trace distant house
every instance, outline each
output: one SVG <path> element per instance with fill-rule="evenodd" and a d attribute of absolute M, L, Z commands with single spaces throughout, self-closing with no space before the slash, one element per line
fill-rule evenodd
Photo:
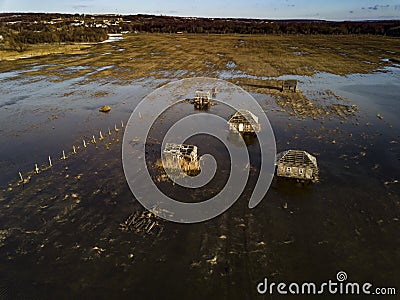
<path fill-rule="evenodd" d="M 288 150 L 277 154 L 276 159 L 276 175 L 281 177 L 285 177 L 298 179 L 303 180 L 308 180 L 314 182 L 318 182 L 319 178 L 319 171 L 316 158 L 307 152 L 300 150 Z"/>
<path fill-rule="evenodd" d="M 73 26 L 82 26 L 86 23 L 82 20 L 74 20 L 74 23 L 70 24 Z"/>
<path fill-rule="evenodd" d="M 97 28 L 107 28 L 107 25 L 106 24 L 96 23 L 95 26 Z"/>
<path fill-rule="evenodd" d="M 232 130 L 241 133 L 252 133 L 259 132 L 260 130 L 260 125 L 258 122 L 258 117 L 254 115 L 254 114 L 247 110 L 242 109 L 237 111 L 234 115 L 232 115 L 228 122 L 231 131 Z"/>

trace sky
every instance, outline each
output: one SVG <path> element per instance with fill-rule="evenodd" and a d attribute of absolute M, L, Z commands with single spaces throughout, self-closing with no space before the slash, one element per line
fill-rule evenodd
<path fill-rule="evenodd" d="M 246 18 L 279 19 L 309 19 L 344 20 L 400 19 L 400 0 L 282 0 L 163 0 L 68 0 L 64 1 L 50 0 L 0 0 L 0 12 L 46 12 L 79 13 L 93 14 L 98 13 L 137 14 L 146 14 L 199 17 L 223 17 Z"/>

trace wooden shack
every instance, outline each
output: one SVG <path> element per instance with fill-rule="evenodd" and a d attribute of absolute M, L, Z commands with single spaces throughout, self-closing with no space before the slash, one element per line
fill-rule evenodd
<path fill-rule="evenodd" d="M 218 92 L 217 87 L 213 87 L 212 92 L 212 97 L 214 100 L 217 96 Z"/>
<path fill-rule="evenodd" d="M 197 146 L 193 145 L 167 143 L 163 151 L 164 159 L 164 167 L 172 171 L 180 169 L 187 173 L 189 175 L 200 171 L 200 167 L 199 160 L 197 154 Z"/>
<path fill-rule="evenodd" d="M 297 85 L 298 81 L 296 80 L 283 80 L 282 83 L 281 91 L 287 90 L 290 91 L 296 92 L 297 88 Z"/>
<path fill-rule="evenodd" d="M 255 133 L 260 131 L 260 125 L 258 122 L 258 117 L 254 115 L 254 114 L 247 110 L 242 109 L 237 111 L 234 115 L 232 115 L 228 122 L 231 131 L 232 130 L 241 133 Z"/>
<path fill-rule="evenodd" d="M 276 159 L 276 175 L 281 177 L 285 177 L 292 178 L 314 182 L 318 182 L 319 176 L 319 171 L 316 158 L 307 152 L 300 150 L 288 150 L 277 154 Z"/>
<path fill-rule="evenodd" d="M 195 91 L 194 103 L 194 107 L 197 108 L 207 108 L 210 106 L 211 102 L 211 97 L 210 92 L 199 91 Z"/>

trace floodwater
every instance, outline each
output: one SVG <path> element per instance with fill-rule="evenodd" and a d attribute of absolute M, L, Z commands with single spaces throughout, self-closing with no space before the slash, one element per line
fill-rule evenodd
<path fill-rule="evenodd" d="M 256 286 L 266 276 L 269 282 L 325 282 L 336 279 L 337 272 L 345 271 L 352 282 L 369 282 L 378 287 L 400 287 L 400 236 L 400 204 L 398 176 L 400 168 L 400 122 L 398 117 L 400 105 L 400 69 L 395 67 L 383 69 L 368 75 L 354 74 L 345 77 L 321 73 L 308 77 L 286 76 L 300 80 L 299 87 L 310 100 L 321 103 L 320 91 L 330 90 L 358 108 L 354 116 L 343 118 L 333 115 L 326 115 L 315 119 L 293 115 L 280 106 L 272 95 L 253 94 L 266 113 L 274 130 L 278 150 L 302 149 L 316 155 L 320 169 L 320 183 L 305 185 L 289 180 L 275 179 L 264 200 L 254 209 L 249 210 L 247 203 L 257 177 L 260 159 L 257 138 L 246 140 L 252 166 L 248 185 L 238 201 L 222 215 L 206 222 L 190 225 L 158 221 L 159 230 L 147 233 L 123 232 L 118 227 L 131 213 L 144 211 L 129 190 L 122 170 L 121 153 L 123 126 L 136 104 L 147 94 L 166 81 L 146 78 L 129 85 L 108 84 L 103 80 L 86 82 L 80 77 L 63 81 L 56 81 L 38 76 L 24 76 L 24 72 L 40 69 L 41 64 L 27 64 L 25 68 L 0 74 L 0 187 L 0 298 L 9 299 L 113 299 L 118 298 L 153 299 L 281 299 L 277 294 L 258 296 Z M 217 158 L 219 171 L 211 188 L 202 191 L 179 190 L 181 199 L 203 200 L 214 195 L 225 182 L 229 168 L 229 158 L 224 147 L 215 138 L 196 136 L 187 142 L 199 145 L 199 154 L 211 153 Z M 182 102 L 172 109 L 153 127 L 155 136 L 149 142 L 149 161 L 156 161 L 160 135 L 178 118 L 194 112 L 191 103 Z M 232 112 L 218 104 L 209 110 L 226 117 Z M 177 188 L 167 181 L 160 183 L 160 189 L 173 194 Z M 52 158 L 53 168 L 34 173 L 35 163 L 43 170 L 48 164 L 48 155 Z M 109 114 L 98 113 L 99 107 L 106 104 L 113 108 Z M 18 172 L 30 181 L 18 186 Z M 67 159 L 59 160 L 64 149 Z M 100 130 L 106 139 L 99 140 Z M 231 76 L 237 76 L 232 65 Z M 95 135 L 96 144 L 89 142 Z M 226 78 L 229 74 L 225 72 L 220 76 Z M 83 147 L 83 139 L 89 143 Z"/>

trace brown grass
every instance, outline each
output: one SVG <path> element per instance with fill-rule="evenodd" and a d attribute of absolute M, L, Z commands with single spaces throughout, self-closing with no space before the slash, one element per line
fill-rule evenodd
<path fill-rule="evenodd" d="M 353 108 L 337 98 L 335 102 L 343 106 L 328 107 L 311 102 L 301 93 L 279 92 L 280 83 L 275 77 L 282 75 L 311 75 L 317 72 L 326 72 L 341 75 L 356 73 L 368 73 L 393 63 L 383 62 L 382 58 L 399 59 L 400 39 L 380 36 L 300 36 L 290 35 L 284 36 L 262 35 L 221 35 L 133 34 L 124 36 L 124 40 L 113 43 L 103 43 L 92 45 L 36 45 L 24 53 L 10 53 L 0 52 L 0 56 L 3 61 L 0 65 L 0 72 L 25 68 L 28 63 L 38 63 L 42 69 L 25 72 L 23 76 L 50 76 L 51 80 L 61 81 L 73 78 L 82 78 L 82 82 L 95 81 L 99 80 L 128 85 L 131 81 L 141 78 L 156 78 L 179 79 L 184 77 L 203 76 L 218 77 L 219 72 L 227 72 L 228 80 L 240 85 L 250 91 L 275 95 L 277 104 L 292 114 L 300 116 L 309 116 L 334 114 L 345 117 L 354 113 Z M 36 57 L 11 61 L 4 60 L 20 56 L 27 56 L 31 54 Z M 64 53 L 64 55 L 46 55 L 46 54 Z M 333 96 L 326 93 L 326 97 Z"/>
<path fill-rule="evenodd" d="M 36 44 L 34 45 L 30 45 L 26 50 L 22 52 L 5 50 L 0 50 L 0 61 L 5 61 L 21 59 L 28 58 L 36 58 L 42 56 L 53 54 L 80 54 L 84 52 L 84 51 L 92 46 L 92 44 Z"/>
<path fill-rule="evenodd" d="M 398 58 L 400 46 L 400 39 L 377 36 L 309 36 L 223 35 L 196 35 L 140 34 L 125 36 L 125 40 L 115 43 L 98 44 L 93 46 L 87 45 L 49 45 L 37 46 L 23 53 L 17 53 L 0 52 L 0 58 L 3 60 L 20 56 L 37 56 L 58 53 L 63 53 L 67 55 L 51 56 L 20 60 L 17 64 L 40 61 L 44 64 L 57 64 L 40 70 L 41 74 L 62 72 L 62 67 L 75 66 L 86 66 L 95 68 L 108 66 L 113 68 L 91 74 L 90 78 L 105 77 L 122 78 L 126 80 L 149 76 L 173 78 L 187 77 L 190 73 L 203 76 L 215 76 L 218 71 L 227 70 L 227 62 L 234 62 L 236 66 L 233 71 L 240 71 L 248 75 L 273 77 L 285 74 L 302 75 L 310 75 L 316 72 L 327 72 L 342 75 L 353 73 L 366 73 L 389 64 L 381 61 L 381 57 Z M 66 78 L 74 77 L 76 74 L 66 74 Z M 79 53 L 88 55 L 70 55 Z M 3 68 L 7 67 L 7 63 L 3 63 Z M 126 50 L 118 52 L 118 48 Z M 10 66 L 16 65 L 14 61 Z"/>

